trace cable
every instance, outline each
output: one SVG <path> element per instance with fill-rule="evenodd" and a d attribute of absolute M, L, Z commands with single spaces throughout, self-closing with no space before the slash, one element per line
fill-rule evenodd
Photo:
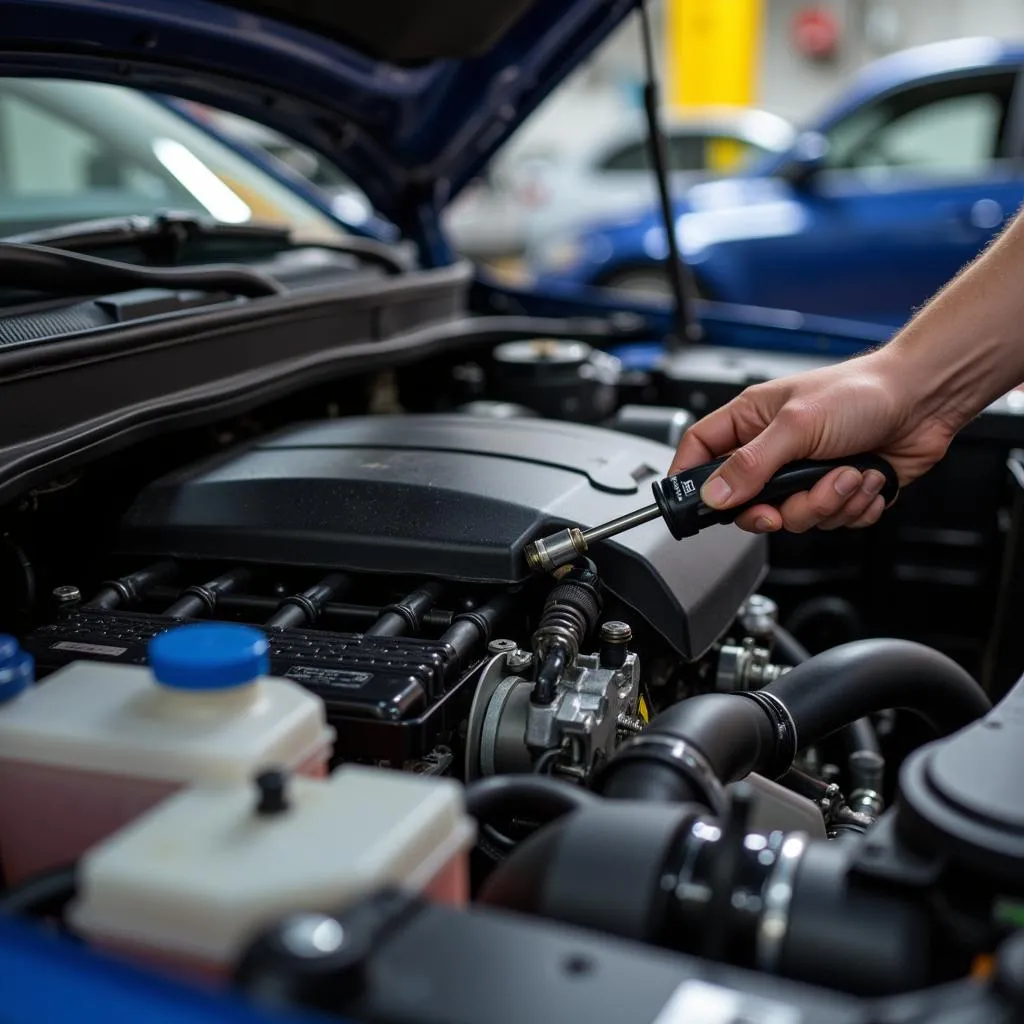
<path fill-rule="evenodd" d="M 554 766 L 563 751 L 560 747 L 555 747 L 544 751 L 536 758 L 533 767 L 534 774 L 544 776 L 550 776 Z"/>

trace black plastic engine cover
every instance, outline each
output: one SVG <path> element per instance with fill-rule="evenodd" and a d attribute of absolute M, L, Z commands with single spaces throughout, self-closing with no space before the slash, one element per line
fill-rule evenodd
<path fill-rule="evenodd" d="M 652 501 L 650 486 L 669 466 L 673 451 L 652 441 L 599 428 L 541 420 L 497 421 L 466 416 L 383 416 L 336 420 L 290 429 L 163 478 L 142 493 L 124 519 L 124 547 L 127 553 L 397 574 L 486 583 L 515 583 L 527 577 L 523 546 L 535 537 L 567 525 L 596 525 Z M 757 587 L 766 569 L 766 541 L 731 526 L 715 526 L 679 545 L 659 520 L 597 546 L 591 553 L 606 586 L 658 630 L 687 659 L 702 655 L 730 624 L 740 603 Z"/>

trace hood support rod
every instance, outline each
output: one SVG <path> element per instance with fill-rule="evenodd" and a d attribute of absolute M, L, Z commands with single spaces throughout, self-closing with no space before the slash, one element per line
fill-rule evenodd
<path fill-rule="evenodd" d="M 667 245 L 666 270 L 674 301 L 673 328 L 665 342 L 669 351 L 676 351 L 688 343 L 700 342 L 703 332 L 694 308 L 696 290 L 689 269 L 681 259 L 670 194 L 666 135 L 660 117 L 660 93 L 654 55 L 650 17 L 646 0 L 639 0 L 638 6 L 645 67 L 644 105 L 647 124 L 649 153 L 656 180 Z"/>

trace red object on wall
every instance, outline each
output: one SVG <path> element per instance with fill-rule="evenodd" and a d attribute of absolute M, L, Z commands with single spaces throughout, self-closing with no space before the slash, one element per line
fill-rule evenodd
<path fill-rule="evenodd" d="M 838 48 L 840 32 L 837 20 L 831 11 L 821 6 L 810 6 L 799 11 L 793 20 L 793 38 L 798 51 L 811 59 L 824 60 L 834 56 Z"/>

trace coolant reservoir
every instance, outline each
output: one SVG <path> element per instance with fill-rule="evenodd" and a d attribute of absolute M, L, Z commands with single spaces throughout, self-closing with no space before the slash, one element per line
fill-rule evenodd
<path fill-rule="evenodd" d="M 155 637 L 149 648 L 150 669 L 88 662 L 75 662 L 0 706 L 0 861 L 9 882 L 75 861 L 82 853 L 181 787 L 194 784 L 237 785 L 270 764 L 311 775 L 325 775 L 333 739 L 321 700 L 291 681 L 268 677 L 267 641 L 261 632 L 245 626 L 213 623 L 182 626 Z"/>
<path fill-rule="evenodd" d="M 335 912 L 381 886 L 396 886 L 442 902 L 460 904 L 468 900 L 468 854 L 475 836 L 475 825 L 465 813 L 461 786 L 454 781 L 360 766 L 344 766 L 327 779 L 288 779 L 280 772 L 265 773 L 253 784 L 218 789 L 196 788 L 177 794 L 90 852 L 79 867 L 79 897 L 70 912 L 76 931 L 94 944 L 190 974 L 214 978 L 228 973 L 245 947 L 259 931 L 292 914 Z"/>

